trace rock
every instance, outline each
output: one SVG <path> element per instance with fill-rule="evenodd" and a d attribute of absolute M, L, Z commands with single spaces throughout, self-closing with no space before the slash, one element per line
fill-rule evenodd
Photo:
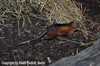
<path fill-rule="evenodd" d="M 100 66 L 100 37 L 98 40 L 94 42 L 93 46 L 91 46 L 91 47 L 84 50 L 80 52 L 74 56 L 66 57 L 59 60 L 49 65 L 50 66 Z"/>
<path fill-rule="evenodd" d="M 76 62 L 76 65 L 74 66 L 98 66 L 99 65 L 100 66 L 99 63 L 100 65 L 100 54 L 97 55 L 92 57 L 90 57 L 86 58 L 80 61 Z"/>

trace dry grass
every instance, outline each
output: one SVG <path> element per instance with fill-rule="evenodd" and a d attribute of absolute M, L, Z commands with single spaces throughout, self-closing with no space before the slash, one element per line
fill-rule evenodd
<path fill-rule="evenodd" d="M 27 16 L 29 23 L 34 26 L 31 21 L 29 17 L 31 15 L 37 18 L 44 19 L 44 20 L 48 20 L 48 21 L 50 25 L 53 24 L 57 23 L 58 24 L 70 23 L 71 19 L 72 20 L 78 23 L 81 29 L 83 34 L 85 35 L 83 36 L 87 36 L 88 34 L 87 27 L 85 27 L 84 22 L 86 21 L 84 16 L 83 15 L 85 11 L 85 9 L 83 10 L 82 11 L 83 7 L 82 9 L 82 4 L 72 0 L 4 0 L 0 1 L 0 19 L 3 23 L 4 21 L 4 20 L 12 15 L 16 17 L 17 17 L 18 21 L 17 20 L 18 24 L 18 33 L 20 37 L 20 31 L 23 27 L 24 29 L 25 20 L 24 16 Z M 35 15 L 31 13 L 33 9 L 33 8 L 41 14 L 39 15 Z M 19 21 L 22 17 L 24 19 L 23 22 L 22 26 L 20 29 L 19 26 L 20 25 Z M 24 15 L 23 13 L 24 11 Z"/>
<path fill-rule="evenodd" d="M 82 12 L 82 10 L 79 10 L 81 9 L 76 6 L 77 5 L 81 4 L 74 1 L 68 0 L 32 0 L 33 6 L 35 6 L 35 9 L 37 9 L 39 13 L 40 13 L 44 16 L 49 20 L 51 24 L 58 23 L 59 24 L 70 23 L 71 20 L 74 20 L 76 22 L 82 22 L 83 18 L 84 18 Z M 83 5 L 78 6 L 80 7 Z"/>

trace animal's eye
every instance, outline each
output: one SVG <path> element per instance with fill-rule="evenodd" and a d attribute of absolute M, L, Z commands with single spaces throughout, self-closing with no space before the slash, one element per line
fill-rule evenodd
<path fill-rule="evenodd" d="M 79 28 L 77 25 L 76 28 Z"/>

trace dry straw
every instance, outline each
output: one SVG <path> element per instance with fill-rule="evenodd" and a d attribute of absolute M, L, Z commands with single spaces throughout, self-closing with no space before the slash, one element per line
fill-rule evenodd
<path fill-rule="evenodd" d="M 10 15 L 16 16 L 18 20 L 18 25 L 19 27 L 19 21 L 23 15 L 25 15 L 26 13 L 27 17 L 29 17 L 29 15 L 33 13 L 31 13 L 33 9 L 33 8 L 39 12 L 43 17 L 43 18 L 45 17 L 48 21 L 49 23 L 50 21 L 50 25 L 53 24 L 57 23 L 58 24 L 70 23 L 71 20 L 73 20 L 73 21 L 78 23 L 84 34 L 88 34 L 87 33 L 86 29 L 83 23 L 84 21 L 84 17 L 82 13 L 82 10 L 80 9 L 82 5 L 80 5 L 80 3 L 75 2 L 77 1 L 71 0 L 2 0 L 2 1 L 0 0 L 0 6 L 1 4 L 0 9 L 0 18 L 5 17 L 5 18 Z M 32 23 L 29 18 L 27 19 L 29 19 L 29 23 L 33 24 Z M 20 34 L 20 28 L 18 27 L 18 30 Z M 36 15 L 34 16 L 38 18 Z M 21 13 L 24 12 L 25 14 Z M 29 14 L 28 16 L 27 13 Z"/>
<path fill-rule="evenodd" d="M 81 22 L 83 18 L 83 16 L 82 12 L 76 5 L 75 1 L 67 0 L 32 0 L 33 2 L 33 4 L 38 11 L 40 13 L 46 17 L 50 22 L 52 24 L 56 23 L 59 24 L 70 23 L 71 20 L 74 20 L 76 22 Z"/>

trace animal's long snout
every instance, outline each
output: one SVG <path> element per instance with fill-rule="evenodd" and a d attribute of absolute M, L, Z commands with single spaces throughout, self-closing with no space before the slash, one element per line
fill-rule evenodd
<path fill-rule="evenodd" d="M 80 28 L 78 25 L 76 30 L 81 31 L 82 32 L 81 28 Z"/>

